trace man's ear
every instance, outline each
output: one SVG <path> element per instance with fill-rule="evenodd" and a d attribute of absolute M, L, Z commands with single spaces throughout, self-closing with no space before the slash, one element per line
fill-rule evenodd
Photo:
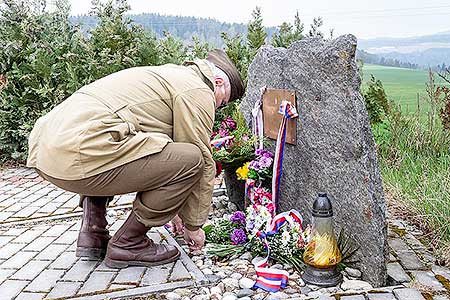
<path fill-rule="evenodd" d="M 223 78 L 219 76 L 215 76 L 215 85 L 220 86 L 224 85 L 225 82 Z"/>

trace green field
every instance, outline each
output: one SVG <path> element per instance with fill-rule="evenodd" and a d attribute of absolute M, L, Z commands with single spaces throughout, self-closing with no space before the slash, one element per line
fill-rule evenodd
<path fill-rule="evenodd" d="M 419 95 L 419 102 L 421 111 L 427 111 L 429 104 L 423 99 L 425 96 L 425 85 L 428 80 L 428 71 L 424 70 L 417 70 L 366 64 L 363 68 L 363 78 L 364 86 L 370 79 L 370 75 L 373 74 L 377 79 L 381 80 L 389 99 L 392 99 L 396 103 L 400 104 L 402 112 L 411 113 L 417 111 L 418 101 L 418 93 Z"/>

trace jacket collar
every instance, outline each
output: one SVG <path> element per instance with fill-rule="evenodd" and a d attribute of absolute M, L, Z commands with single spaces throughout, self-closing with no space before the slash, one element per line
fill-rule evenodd
<path fill-rule="evenodd" d="M 209 64 L 206 60 L 200 59 L 196 59 L 192 61 L 187 61 L 183 64 L 188 67 L 189 67 L 195 71 L 210 88 L 214 93 L 214 77 L 213 72 Z"/>

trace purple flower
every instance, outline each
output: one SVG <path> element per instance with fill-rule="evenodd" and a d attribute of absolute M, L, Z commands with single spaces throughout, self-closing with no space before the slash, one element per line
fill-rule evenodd
<path fill-rule="evenodd" d="M 243 244 L 247 241 L 247 237 L 245 231 L 242 229 L 234 229 L 230 236 L 230 238 L 233 244 L 235 245 L 239 245 Z"/>
<path fill-rule="evenodd" d="M 264 156 L 260 158 L 259 161 L 262 168 L 266 168 L 270 167 L 273 161 L 273 159 L 269 157 Z"/>
<path fill-rule="evenodd" d="M 273 158 L 273 154 L 270 151 L 262 149 L 259 149 L 255 150 L 255 155 L 260 156 L 266 157 L 269 158 Z"/>
<path fill-rule="evenodd" d="M 230 136 L 229 135 L 229 133 L 227 129 L 219 129 L 218 134 L 222 137 Z"/>
<path fill-rule="evenodd" d="M 240 211 L 236 211 L 231 215 L 230 220 L 233 224 L 234 223 L 245 225 L 246 223 L 246 217 L 244 213 Z"/>
<path fill-rule="evenodd" d="M 255 160 L 251 161 L 249 165 L 249 169 L 252 169 L 256 171 L 260 171 L 261 167 L 259 161 Z"/>
<path fill-rule="evenodd" d="M 237 128 L 237 124 L 236 123 L 232 118 L 228 117 L 224 119 L 221 124 L 222 128 L 233 130 L 235 130 Z"/>

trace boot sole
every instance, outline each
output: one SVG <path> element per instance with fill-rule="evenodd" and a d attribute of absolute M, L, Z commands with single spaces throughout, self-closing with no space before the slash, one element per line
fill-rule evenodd
<path fill-rule="evenodd" d="M 75 252 L 76 257 L 86 257 L 90 258 L 99 259 L 104 258 L 106 254 L 106 249 L 98 248 L 93 248 L 77 247 L 76 250 L 76 254 Z"/>
<path fill-rule="evenodd" d="M 105 265 L 109 267 L 110 268 L 115 268 L 120 269 L 125 268 L 131 266 L 142 266 L 149 267 L 161 265 L 173 262 L 177 260 L 180 256 L 179 252 L 177 255 L 167 259 L 159 261 L 154 262 L 136 261 L 128 261 L 114 260 L 107 257 L 104 260 Z"/>

